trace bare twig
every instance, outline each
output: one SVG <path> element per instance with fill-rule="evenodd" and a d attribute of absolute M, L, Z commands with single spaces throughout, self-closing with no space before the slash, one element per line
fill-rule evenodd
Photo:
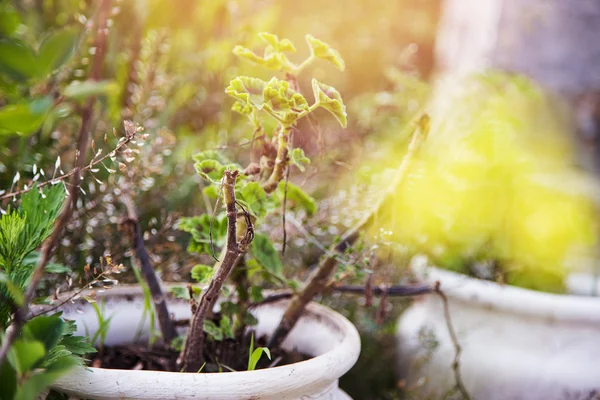
<path fill-rule="evenodd" d="M 131 225 L 131 236 L 136 255 L 141 267 L 141 272 L 143 277 L 149 288 L 158 319 L 161 332 L 163 339 L 167 345 L 175 338 L 177 334 L 170 318 L 166 303 L 166 298 L 158 278 L 150 261 L 149 255 L 145 249 L 142 232 L 135 207 L 131 198 L 128 194 L 125 194 L 120 197 L 127 210 L 128 218 L 123 222 Z"/>
<path fill-rule="evenodd" d="M 382 286 L 372 286 L 371 291 L 374 296 L 382 296 L 386 290 L 387 292 L 387 296 L 396 297 L 405 297 L 416 296 L 425 294 L 434 293 L 435 288 L 429 285 L 396 285 L 385 288 Z M 277 292 L 265 297 L 262 301 L 252 304 L 252 308 L 266 303 L 272 303 L 284 299 L 290 299 L 295 293 L 286 290 Z M 351 294 L 364 295 L 368 289 L 366 286 L 356 285 L 341 285 L 331 287 L 332 290 L 340 293 Z"/>
<path fill-rule="evenodd" d="M 449 309 L 449 305 L 447 297 L 440 288 L 440 283 L 437 281 L 434 287 L 434 291 L 441 299 L 443 303 L 444 313 L 447 329 L 455 350 L 455 354 L 452 367 L 454 373 L 456 389 L 460 392 L 464 399 L 471 400 L 471 398 L 462 380 L 460 368 L 460 357 L 462 352 L 462 348 L 458 342 L 458 338 L 451 320 L 451 315 Z"/>
<path fill-rule="evenodd" d="M 429 117 L 425 114 L 418 114 L 415 118 L 417 126 L 413 128 L 414 132 L 408 150 L 396 172 L 393 180 L 370 213 L 344 234 L 341 240 L 333 249 L 334 253 L 341 254 L 358 239 L 360 232 L 372 223 L 378 214 L 399 187 L 407 178 L 409 169 L 412 165 L 413 161 L 428 133 L 429 127 Z M 337 265 L 337 257 L 333 255 L 328 255 L 311 277 L 303 290 L 293 297 L 285 312 L 279 325 L 269 340 L 268 348 L 278 348 L 301 316 L 306 306 L 314 297 L 325 289 Z"/>
<path fill-rule="evenodd" d="M 50 307 L 43 307 L 38 313 L 28 315 L 27 319 L 32 319 L 41 315 L 44 315 L 48 313 L 56 310 L 76 298 L 84 291 L 91 289 L 93 285 L 99 282 L 101 278 L 103 278 L 106 274 L 106 270 L 99 275 L 91 281 L 79 289 L 73 292 L 65 299 L 54 305 Z"/>
<path fill-rule="evenodd" d="M 78 170 L 74 169 L 66 173 L 37 184 L 29 186 L 23 189 L 1 195 L 0 197 L 0 201 L 22 195 L 34 189 L 40 189 L 48 185 L 56 184 L 69 178 L 74 176 L 77 172 L 81 173 L 90 171 L 108 159 L 113 157 L 126 147 L 135 137 L 135 132 L 129 132 L 125 129 L 125 136 L 121 138 L 114 149 L 100 158 L 94 159 L 88 164 L 82 167 Z"/>
<path fill-rule="evenodd" d="M 235 266 L 246 251 L 252 239 L 253 235 L 251 220 L 247 219 L 247 231 L 242 239 L 238 243 L 237 236 L 237 219 L 238 215 L 235 196 L 235 185 L 239 171 L 226 170 L 223 179 L 223 197 L 225 203 L 228 223 L 227 234 L 227 243 L 221 263 L 215 267 L 215 272 L 209 285 L 202 295 L 200 302 L 193 316 L 185 343 L 178 360 L 178 367 L 187 372 L 194 372 L 199 370 L 204 362 L 203 352 L 205 339 L 203 328 L 204 322 L 212 310 L 225 281 Z"/>
<path fill-rule="evenodd" d="M 40 258 L 32 276 L 30 283 L 25 293 L 23 304 L 16 312 L 11 329 L 7 333 L 0 348 L 0 367 L 4 362 L 10 348 L 20 333 L 29 312 L 29 305 L 34 298 L 39 283 L 43 276 L 45 268 L 51 257 L 52 252 L 70 219 L 77 202 L 81 180 L 81 171 L 85 163 L 85 158 L 91 134 L 90 129 L 93 116 L 93 106 L 96 98 L 90 97 L 82 113 L 82 121 L 79 131 L 76 158 L 76 165 L 71 176 L 69 196 L 65 199 L 61 213 L 54 225 L 52 232 L 42 245 Z M 98 14 L 97 33 L 95 40 L 96 52 L 90 76 L 91 80 L 99 80 L 106 50 L 107 38 L 107 23 L 111 0 L 104 0 L 100 5 Z"/>

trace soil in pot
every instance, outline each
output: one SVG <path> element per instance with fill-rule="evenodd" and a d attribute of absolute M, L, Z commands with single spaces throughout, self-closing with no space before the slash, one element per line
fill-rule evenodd
<path fill-rule="evenodd" d="M 112 369 L 147 370 L 177 372 L 176 363 L 180 351 L 165 346 L 158 342 L 151 347 L 138 344 L 104 347 L 92 356 L 90 365 L 94 367 Z M 208 340 L 205 347 L 204 356 L 206 363 L 201 372 L 221 372 L 246 371 L 248 367 L 249 353 L 252 338 L 252 334 L 243 334 L 239 333 L 233 338 L 224 338 L 220 340 Z M 288 351 L 281 349 L 269 349 L 271 357 L 263 354 L 254 369 L 260 369 L 291 364 L 310 359 L 311 357 L 294 350 Z M 254 349 L 261 347 L 266 347 L 267 338 L 263 336 L 259 338 L 254 338 Z M 218 314 L 213 321 L 218 327 Z"/>

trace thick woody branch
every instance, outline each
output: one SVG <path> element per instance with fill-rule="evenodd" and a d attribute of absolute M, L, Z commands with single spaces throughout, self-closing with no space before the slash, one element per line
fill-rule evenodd
<path fill-rule="evenodd" d="M 342 253 L 357 240 L 361 231 L 371 224 L 383 207 L 406 180 L 408 173 L 421 146 L 427 135 L 429 128 L 429 117 L 423 114 L 418 116 L 417 126 L 413 134 L 408 150 L 396 172 L 393 180 L 388 187 L 386 192 L 379 200 L 371 212 L 357 224 L 343 235 L 342 239 L 322 262 L 312 276 L 302 291 L 293 297 L 285 312 L 279 325 L 270 339 L 268 346 L 273 349 L 279 347 L 287 335 L 295 325 L 302 314 L 307 304 L 318 294 L 322 293 L 327 287 L 329 281 L 334 272 L 337 265 L 337 256 Z"/>
<path fill-rule="evenodd" d="M 278 151 L 273 170 L 268 180 L 263 187 L 266 193 L 272 193 L 277 187 L 279 183 L 284 179 L 286 170 L 287 170 L 289 162 L 289 142 L 292 129 L 292 126 L 282 126 L 278 135 Z"/>
<path fill-rule="evenodd" d="M 181 369 L 187 372 L 197 372 L 205 361 L 203 353 L 205 340 L 205 336 L 203 328 L 205 319 L 210 315 L 219 296 L 222 286 L 246 250 L 249 244 L 243 240 L 238 243 L 236 227 L 237 219 L 237 212 L 235 194 L 235 187 L 238 171 L 227 170 L 224 174 L 223 183 L 223 196 L 225 204 L 228 224 L 227 233 L 227 241 L 225 251 L 220 263 L 216 266 L 216 270 L 208 287 L 204 292 L 193 316 L 185 344 L 178 361 Z"/>

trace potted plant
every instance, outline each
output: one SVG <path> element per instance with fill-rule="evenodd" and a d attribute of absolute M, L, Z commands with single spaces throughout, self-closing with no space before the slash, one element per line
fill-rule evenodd
<path fill-rule="evenodd" d="M 138 370 L 138 365 L 130 369 L 78 368 L 56 381 L 51 387 L 66 394 L 89 398 L 238 398 L 348 398 L 337 386 L 337 379 L 353 365 L 360 351 L 360 340 L 352 324 L 335 312 L 310 301 L 329 288 L 339 260 L 391 195 L 392 189 L 384 193 L 371 212 L 329 249 L 318 267 L 303 287 L 282 275 L 277 252 L 267 236 L 260 233 L 259 226 L 266 216 L 283 207 L 305 207 L 309 213 L 314 201 L 297 186 L 287 180 L 292 164 L 301 170 L 309 160 L 293 141 L 297 122 L 319 108 L 328 110 L 342 126 L 346 125 L 345 107 L 339 93 L 332 87 L 313 79 L 311 85 L 315 101 L 310 105 L 299 89 L 297 77 L 313 60 L 324 59 L 343 71 L 345 65 L 339 54 L 325 43 L 309 35 L 305 38 L 311 51 L 310 58 L 299 64 L 293 64 L 285 54 L 296 50 L 293 43 L 268 33 L 260 33 L 260 38 L 268 45 L 262 57 L 241 46 L 235 48 L 234 53 L 259 65 L 285 73 L 285 80 L 274 77 L 267 81 L 251 77 L 236 77 L 225 91 L 236 100 L 232 109 L 248 118 L 252 128 L 252 140 L 261 143 L 260 160 L 244 168 L 213 149 L 195 155 L 196 170 L 208 184 L 203 193 L 215 201 L 213 213 L 181 219 L 179 227 L 191 234 L 189 250 L 209 255 L 217 261 L 214 266 L 198 264 L 191 273 L 201 286 L 175 287 L 166 295 L 153 273 L 133 205 L 125 194 L 123 199 L 130 218 L 124 223 L 129 229 L 145 283 L 140 287 L 124 287 L 94 294 L 94 304 L 89 303 L 90 293 L 83 292 L 57 299 L 64 318 L 76 321 L 78 332 L 94 339 L 101 346 L 134 344 L 145 338 L 154 339 L 154 317 L 160 329 L 164 353 L 169 353 L 161 371 Z M 414 126 L 415 132 L 407 155 L 397 169 L 389 187 L 394 188 L 402 183 L 428 129 L 428 117 L 419 115 Z M 265 285 L 288 289 L 284 293 L 265 298 L 262 292 Z M 189 325 L 183 341 L 174 325 L 185 324 Z M 145 321 L 138 337 L 133 329 L 141 321 Z M 233 283 L 231 288 L 224 283 L 229 279 Z M 145 315 L 153 315 L 148 323 Z"/>
<path fill-rule="evenodd" d="M 595 366 L 600 346 L 600 302 L 596 296 L 599 281 L 594 276 L 594 249 L 597 244 L 597 212 L 593 200 L 596 184 L 573 171 L 568 161 L 572 155 L 556 103 L 523 77 L 497 73 L 487 73 L 459 80 L 448 80 L 440 85 L 431 105 L 432 131 L 410 189 L 402 191 L 398 205 L 399 217 L 403 227 L 396 227 L 397 239 L 412 246 L 413 252 L 427 255 L 413 258 L 412 270 L 422 282 L 440 285 L 448 302 L 430 294 L 410 307 L 400 319 L 397 334 L 401 375 L 409 388 L 424 397 L 441 398 L 457 390 L 475 399 L 546 399 L 591 398 L 599 391 L 600 373 Z"/>

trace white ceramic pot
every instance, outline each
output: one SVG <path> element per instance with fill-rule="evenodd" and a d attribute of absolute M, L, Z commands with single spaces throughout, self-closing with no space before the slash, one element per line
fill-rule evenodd
<path fill-rule="evenodd" d="M 104 369 L 100 368 L 76 369 L 55 383 L 52 388 L 73 396 L 90 399 L 206 399 L 217 400 L 260 399 L 316 399 L 347 400 L 351 398 L 338 388 L 338 379 L 354 365 L 360 352 L 360 338 L 355 328 L 346 318 L 326 307 L 312 303 L 282 346 L 288 349 L 294 348 L 315 357 L 309 360 L 293 364 L 248 372 L 210 373 L 184 373 Z M 143 311 L 143 300 L 140 288 L 123 286 L 98 294 L 98 304 L 103 304 L 103 315 L 107 318 L 112 317 L 104 345 L 120 345 L 134 342 Z M 92 335 L 98 328 L 98 321 L 92 306 L 83 300 L 62 307 L 64 318 L 76 320 L 79 335 Z M 287 305 L 286 300 L 257 307 L 253 313 L 258 318 L 257 336 L 273 333 Z M 190 318 L 190 306 L 184 301 L 169 298 L 169 309 L 176 319 Z M 149 324 L 145 321 L 143 330 L 147 333 Z"/>
<path fill-rule="evenodd" d="M 600 394 L 600 298 L 550 294 L 474 279 L 460 274 L 429 267 L 422 260 L 413 266 L 415 273 L 427 283 L 439 281 L 448 298 L 451 318 L 462 349 L 460 368 L 464 383 L 473 399 L 484 400 L 553 400 L 596 399 Z M 455 352 L 447 330 L 442 301 L 437 295 L 427 295 L 415 302 L 399 320 L 397 332 L 400 372 L 407 385 L 424 399 L 441 399 L 455 384 L 452 366 Z M 589 287 L 593 280 L 589 279 L 584 283 Z"/>

